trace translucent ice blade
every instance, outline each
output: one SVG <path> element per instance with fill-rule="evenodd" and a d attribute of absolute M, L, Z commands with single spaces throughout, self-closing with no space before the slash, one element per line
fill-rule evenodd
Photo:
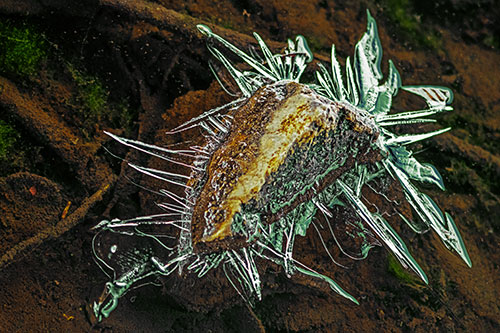
<path fill-rule="evenodd" d="M 420 134 L 398 135 L 400 136 L 395 135 L 391 138 L 385 141 L 387 145 L 406 145 L 410 144 L 427 139 L 434 136 L 444 133 L 452 129 L 449 127 L 443 129 L 421 134 Z"/>
<path fill-rule="evenodd" d="M 377 115 L 376 120 L 378 122 L 392 121 L 413 119 L 417 118 L 424 117 L 445 111 L 451 111 L 453 107 L 447 106 L 443 108 L 431 108 L 423 110 L 419 110 L 403 112 L 394 114 L 386 115 L 388 114 L 383 114 Z"/>
<path fill-rule="evenodd" d="M 302 236 L 306 236 L 307 229 L 308 229 L 316 213 L 316 206 L 313 201 L 309 201 L 296 208 L 294 212 L 300 212 L 291 218 L 290 225 L 294 224 L 293 225 L 295 234 L 298 234 Z"/>
<path fill-rule="evenodd" d="M 444 217 L 442 213 L 435 203 L 426 195 L 418 190 L 409 180 L 405 173 L 401 170 L 390 160 L 385 160 L 383 162 L 391 172 L 400 182 L 410 202 L 420 216 L 429 226 L 433 226 L 434 229 L 440 229 L 444 224 Z"/>
<path fill-rule="evenodd" d="M 445 190 L 443 180 L 440 174 L 435 167 L 430 164 L 422 164 L 417 161 L 408 150 L 404 147 L 392 146 L 394 147 L 389 147 L 390 156 L 391 160 L 395 165 L 406 173 L 411 179 L 422 182 L 427 183 L 433 184 L 437 186 L 442 190 Z"/>
<path fill-rule="evenodd" d="M 240 57 L 256 71 L 249 71 L 241 72 L 219 51 L 211 45 L 207 46 L 214 56 L 220 60 L 235 80 L 243 94 L 248 97 L 260 87 L 269 81 L 290 80 L 298 82 L 309 61 L 312 61 L 313 56 L 304 37 L 299 35 L 296 39 L 295 43 L 289 40 L 285 54 L 273 54 L 264 41 L 258 34 L 254 33 L 256 39 L 264 56 L 265 62 L 254 52 L 249 55 L 234 46 L 218 35 L 213 33 L 211 29 L 204 25 L 197 25 L 199 31 L 210 38 L 214 38 L 234 53 Z"/>
<path fill-rule="evenodd" d="M 115 219 L 111 221 L 103 221 L 93 228 L 96 229 L 109 230 L 126 235 L 138 235 L 147 236 L 157 240 L 160 245 L 172 251 L 173 249 L 166 246 L 154 236 L 140 232 L 135 228 L 142 226 L 162 226 L 167 227 L 171 226 L 180 229 L 184 229 L 182 226 L 182 222 L 186 222 L 179 217 L 184 213 L 173 213 L 157 214 L 155 215 L 147 216 L 124 220 Z"/>
<path fill-rule="evenodd" d="M 253 299 L 252 294 L 249 294 L 247 287 L 247 282 L 242 280 L 240 273 L 236 269 L 232 261 L 225 261 L 222 266 L 224 272 L 227 279 L 231 285 L 243 299 L 247 303 L 252 307 L 254 303 Z"/>
<path fill-rule="evenodd" d="M 100 266 L 112 272 L 111 281 L 107 283 L 103 293 L 97 302 L 95 302 L 93 308 L 96 317 L 99 321 L 104 317 L 108 317 L 118 304 L 118 299 L 127 293 L 134 284 L 156 274 L 164 274 L 165 272 L 160 270 L 153 260 L 154 256 L 151 242 L 155 241 L 148 238 L 137 238 L 115 233 L 108 231 L 98 233 L 94 238 L 92 244 L 96 261 Z M 102 237 L 108 235 L 111 237 Z"/>
<path fill-rule="evenodd" d="M 292 62 L 291 79 L 297 82 L 299 81 L 302 74 L 306 68 L 308 63 L 313 60 L 313 54 L 308 45 L 306 39 L 302 35 L 298 35 L 295 40 L 295 46 L 294 51 L 296 52 L 296 56 L 294 56 Z"/>
<path fill-rule="evenodd" d="M 171 184 L 180 186 L 185 188 L 189 188 L 190 187 L 186 185 L 185 181 L 179 180 L 180 177 L 176 177 L 174 174 L 155 169 L 146 168 L 130 163 L 128 163 L 129 166 L 134 169 L 142 173 L 152 177 L 166 182 Z M 189 177 L 186 178 L 189 179 Z"/>
<path fill-rule="evenodd" d="M 248 83 L 245 77 L 242 72 L 235 68 L 227 58 L 215 48 L 210 46 L 209 49 L 214 56 L 223 64 L 233 78 L 237 84 L 241 91 L 244 96 L 249 97 L 254 93 L 254 88 L 250 85 Z"/>
<path fill-rule="evenodd" d="M 274 58 L 280 68 L 282 68 L 283 74 L 281 77 L 282 80 L 292 80 L 299 83 L 300 77 L 307 66 L 308 62 L 312 61 L 313 56 L 307 44 L 306 40 L 302 35 L 298 35 L 294 42 L 288 38 L 288 44 L 284 55 L 280 54 L 274 55 Z"/>
<path fill-rule="evenodd" d="M 267 64 L 271 72 L 273 72 L 275 78 L 283 77 L 284 76 L 284 72 L 282 67 L 278 65 L 272 53 L 267 46 L 263 40 L 258 34 L 254 32 L 254 37 L 257 41 L 264 55 Z"/>
<path fill-rule="evenodd" d="M 104 133 L 111 137 L 120 143 L 124 145 L 140 151 L 167 161 L 172 163 L 201 171 L 204 171 L 190 164 L 182 161 L 179 157 L 189 158 L 193 159 L 193 156 L 187 156 L 180 151 L 177 151 L 141 142 L 120 137 L 108 132 L 104 131 Z"/>
<path fill-rule="evenodd" d="M 389 62 L 389 71 L 388 76 L 386 81 L 383 86 L 374 87 L 368 92 L 372 93 L 367 95 L 364 101 L 365 109 L 371 113 L 379 115 L 386 114 L 390 112 L 392 105 L 392 98 L 397 94 L 398 90 L 401 86 L 401 79 L 399 73 L 390 59 Z"/>
<path fill-rule="evenodd" d="M 359 305 L 359 302 L 351 295 L 338 285 L 335 281 L 328 277 L 319 273 L 294 258 L 290 264 L 293 265 L 295 270 L 309 276 L 320 279 L 328 283 L 331 289 L 340 295 L 346 298 Z M 257 251 L 256 255 L 284 266 L 284 261 L 286 260 L 285 255 L 278 250 L 274 249 L 259 241 L 257 241 L 257 245 L 262 248 L 270 252 L 274 256 L 272 257 L 263 254 L 262 251 Z"/>
<path fill-rule="evenodd" d="M 347 91 L 348 101 L 352 104 L 356 106 L 359 104 L 359 96 L 357 84 L 356 80 L 355 80 L 353 71 L 349 57 L 347 57 L 346 64 L 347 87 Z"/>
<path fill-rule="evenodd" d="M 430 108 L 443 109 L 452 102 L 453 98 L 453 92 L 449 88 L 437 86 L 403 86 L 402 89 L 422 97 L 425 99 Z"/>
<path fill-rule="evenodd" d="M 367 172 L 366 165 L 362 165 L 358 166 L 358 180 L 356 184 L 355 193 L 358 198 L 360 197 L 362 188 L 364 184 L 365 178 Z"/>
<path fill-rule="evenodd" d="M 353 104 L 356 99 L 355 94 L 357 97 L 357 88 L 354 87 L 355 83 L 352 69 L 349 58 L 348 59 L 346 64 L 347 76 L 347 90 L 345 87 L 342 76 L 340 65 L 336 58 L 335 51 L 335 45 L 332 44 L 331 49 L 331 73 L 321 64 L 319 64 L 319 71 L 316 71 L 316 75 L 321 88 L 319 89 L 323 89 L 328 97 L 333 100 L 340 101 L 347 101 Z"/>
<path fill-rule="evenodd" d="M 361 200 L 355 196 L 353 192 L 345 183 L 338 179 L 337 182 L 343 192 L 352 204 L 352 206 L 359 215 L 394 254 L 405 268 L 410 267 L 425 283 L 429 283 L 426 275 L 412 256 L 404 243 L 401 239 L 388 223 L 388 222 L 379 215 L 371 213 Z"/>
<path fill-rule="evenodd" d="M 209 60 L 208 65 L 210 70 L 222 89 L 229 95 L 233 97 L 239 97 L 241 94 L 238 92 L 234 92 L 228 87 L 226 85 L 221 79 L 219 74 L 215 68 L 214 64 L 210 61 Z"/>
<path fill-rule="evenodd" d="M 375 21 L 367 10 L 367 29 L 365 33 L 356 45 L 354 60 L 354 74 L 356 86 L 359 90 L 359 103 L 352 91 L 354 86 L 350 81 L 349 66 L 347 65 L 348 90 L 351 97 L 350 101 L 373 114 L 385 114 L 389 112 L 392 104 L 392 98 L 397 92 L 402 83 L 397 70 L 391 60 L 389 63 L 389 72 L 387 80 L 384 85 L 379 85 L 382 78 L 382 74 L 380 66 L 382 55 L 382 50 Z"/>
<path fill-rule="evenodd" d="M 174 134 L 180 132 L 187 129 L 208 117 L 221 114 L 225 114 L 229 110 L 236 108 L 248 98 L 244 97 L 231 102 L 220 107 L 215 108 L 205 112 L 199 116 L 195 117 L 188 121 L 171 130 L 166 133 L 168 134 Z"/>
<path fill-rule="evenodd" d="M 418 234 L 422 234 L 428 231 L 429 230 L 429 226 L 428 226 L 419 220 L 417 219 L 412 220 L 408 219 L 402 214 L 398 212 L 399 217 L 416 233 Z"/>
<path fill-rule="evenodd" d="M 258 299 L 261 300 L 262 296 L 261 289 L 261 284 L 260 275 L 257 269 L 254 256 L 253 257 L 253 252 L 248 249 L 250 248 L 243 248 L 239 251 L 242 253 L 241 258 L 238 258 L 247 272 L 252 284 L 252 287 Z"/>
<path fill-rule="evenodd" d="M 291 223 L 290 227 L 284 230 L 284 235 L 286 240 L 285 253 L 284 270 L 288 277 L 290 277 L 295 271 L 295 266 L 291 264 L 293 259 L 293 250 L 295 239 L 296 232 L 295 228 L 296 224 L 295 223 Z"/>
<path fill-rule="evenodd" d="M 355 49 L 354 64 L 354 68 L 356 79 L 358 85 L 360 97 L 360 101 L 363 106 L 366 103 L 369 91 L 373 88 L 379 86 L 379 81 L 382 77 L 380 66 L 382 55 L 382 49 L 378 35 L 377 26 L 375 21 L 367 10 L 367 29 L 365 33 L 356 45 Z"/>
<path fill-rule="evenodd" d="M 176 155 L 180 155 L 189 157 L 193 157 L 192 155 L 194 152 L 190 150 L 175 150 L 161 147 L 134 140 L 129 139 L 117 136 L 109 132 L 104 131 L 105 134 L 111 137 L 122 144 L 134 148 L 138 150 L 143 149 L 148 149 L 152 151 L 156 151 L 169 154 Z"/>
<path fill-rule="evenodd" d="M 433 119 L 414 119 L 412 120 L 406 120 L 390 121 L 379 123 L 378 124 L 378 125 L 383 126 L 388 126 L 403 125 L 407 125 L 425 123 L 434 123 L 437 121 Z"/>
<path fill-rule="evenodd" d="M 323 237 L 317 225 L 313 221 L 312 225 L 314 229 L 315 229 L 323 247 L 326 253 L 332 262 L 338 266 L 342 267 L 343 268 L 348 268 L 335 260 L 332 254 L 329 249 L 329 248 L 325 242 Z"/>
<path fill-rule="evenodd" d="M 326 276 L 319 273 L 298 261 L 294 260 L 296 267 L 297 271 L 309 276 L 320 279 L 328 283 L 331 289 L 340 295 L 348 299 L 354 303 L 358 305 L 360 304 L 353 296 L 348 293 L 342 288 L 332 279 Z"/>
<path fill-rule="evenodd" d="M 399 181 L 403 187 L 406 196 L 409 202 L 423 221 L 435 230 L 442 240 L 445 245 L 448 249 L 453 249 L 458 253 L 468 266 L 471 266 L 471 261 L 461 236 L 453 220 L 449 214 L 444 215 L 431 198 L 418 190 L 409 180 L 405 173 L 398 168 L 389 160 L 382 161 L 386 166 Z"/>
<path fill-rule="evenodd" d="M 468 267 L 472 267 L 472 263 L 462 238 L 459 232 L 457 227 L 452 218 L 446 211 L 445 213 L 447 228 L 450 234 L 450 238 L 455 240 L 455 244 L 454 248 L 460 256 L 468 266 Z"/>
<path fill-rule="evenodd" d="M 326 68 L 321 64 L 319 64 L 319 71 L 316 72 L 316 76 L 320 85 L 324 90 L 326 94 L 327 97 L 333 100 L 341 100 L 339 95 L 334 84 Z"/>
<path fill-rule="evenodd" d="M 212 30 L 205 25 L 197 25 L 199 31 L 205 35 L 210 38 L 214 38 L 234 53 L 240 57 L 248 64 L 254 68 L 257 72 L 271 80 L 275 81 L 275 77 L 272 72 L 260 63 L 254 58 L 248 55 L 221 37 L 216 34 L 212 32 Z"/>
<path fill-rule="evenodd" d="M 346 100 L 346 91 L 342 77 L 340 64 L 336 58 L 335 51 L 335 47 L 332 43 L 331 52 L 331 56 L 332 76 L 333 82 L 336 93 L 338 97 L 338 100 L 342 101 Z"/>
<path fill-rule="evenodd" d="M 197 259 L 192 262 L 188 267 L 188 269 L 193 271 L 198 274 L 198 277 L 201 278 L 212 269 L 218 267 L 221 262 L 226 258 L 226 254 L 223 252 L 221 253 L 214 253 L 201 256 L 198 256 Z"/>
<path fill-rule="evenodd" d="M 301 35 L 298 35 L 295 40 L 295 52 L 297 52 L 302 58 L 303 56 L 304 62 L 310 63 L 313 59 L 313 54 L 309 47 L 305 37 Z"/>
<path fill-rule="evenodd" d="M 245 299 L 250 300 L 254 298 L 254 297 L 261 301 L 262 296 L 261 291 L 261 285 L 260 276 L 255 263 L 252 251 L 247 248 L 245 248 L 238 250 L 232 250 L 227 253 L 227 259 L 228 259 L 224 265 L 225 267 L 230 266 L 232 272 L 240 284 L 243 292 L 242 295 Z M 229 281 L 233 283 L 231 278 L 228 276 Z M 234 288 L 239 291 L 239 289 L 233 284 Z"/>

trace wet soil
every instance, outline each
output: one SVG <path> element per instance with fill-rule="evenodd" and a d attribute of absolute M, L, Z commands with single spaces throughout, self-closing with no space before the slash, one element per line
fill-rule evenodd
<path fill-rule="evenodd" d="M 500 181 L 500 43 L 499 30 L 500 4 L 493 0 L 477 4 L 471 1 L 381 1 L 375 5 L 367 2 L 299 1 L 168 1 L 124 0 L 76 1 L 1 0 L 0 21 L 42 36 L 45 56 L 28 75 L 5 65 L 4 50 L 0 52 L 0 125 L 12 130 L 0 132 L 0 171 L 0 332 L 257 332 L 261 331 L 354 332 L 402 331 L 485 332 L 500 331 Z M 104 130 L 149 142 L 165 143 L 164 131 L 208 110 L 232 100 L 219 86 L 208 69 L 209 52 L 194 25 L 203 23 L 242 48 L 255 44 L 250 32 L 258 31 L 275 51 L 283 48 L 285 39 L 301 33 L 308 39 L 317 61 L 328 61 L 330 44 L 334 43 L 341 60 L 351 54 L 366 25 L 366 7 L 377 20 L 384 56 L 382 67 L 386 73 L 388 58 L 393 60 L 405 84 L 436 84 L 451 87 L 455 94 L 454 111 L 437 117 L 439 126 L 452 126 L 454 130 L 412 148 L 420 160 L 433 163 L 443 175 L 447 192 L 424 188 L 455 219 L 468 249 L 474 267 L 468 268 L 457 256 L 449 252 L 434 234 L 416 235 L 403 227 L 396 227 L 430 279 L 427 286 L 405 272 L 383 248 L 373 249 L 368 258 L 345 270 L 335 266 L 321 249 L 320 239 L 312 233 L 298 239 L 295 249 L 300 260 L 329 276 L 360 301 L 359 307 L 340 297 L 316 281 L 298 276 L 289 280 L 277 266 L 262 265 L 264 298 L 252 308 L 244 304 L 218 269 L 201 279 L 174 276 L 164 281 L 163 288 L 150 286 L 129 292 L 109 318 L 98 324 L 92 314 L 92 306 L 107 279 L 91 258 L 92 226 L 105 218 L 125 218 L 153 212 L 155 197 L 128 181 L 129 169 L 105 149 L 140 164 L 161 167 L 159 162 L 121 147 L 102 134 Z M 395 102 L 395 109 L 414 109 L 420 103 L 401 91 Z M 29 54 L 29 35 L 19 56 Z M 0 43 L 11 37 L 1 27 Z M 134 178 L 147 186 L 151 180 Z M 12 133 L 10 142 L 2 133 Z"/>

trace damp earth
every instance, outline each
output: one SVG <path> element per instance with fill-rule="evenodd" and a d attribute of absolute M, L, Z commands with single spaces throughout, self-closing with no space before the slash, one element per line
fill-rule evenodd
<path fill-rule="evenodd" d="M 500 3 L 492 1 L 479 5 L 472 1 L 412 1 L 384 0 L 374 4 L 368 2 L 306 1 L 273 2 L 259 1 L 147 1 L 70 1 L 0 0 L 0 307 L 0 332 L 24 331 L 111 332 L 353 331 L 498 331 L 500 327 L 500 255 L 497 249 L 500 243 L 500 61 Z M 325 253 L 318 255 L 319 239 L 312 233 L 298 239 L 295 249 L 302 261 L 327 273 L 360 301 L 355 305 L 313 281 L 297 276 L 289 280 L 279 268 L 267 267 L 263 300 L 250 309 L 234 292 L 221 271 L 215 270 L 203 278 L 171 276 L 159 286 L 150 286 L 129 292 L 108 319 L 98 323 L 93 316 L 92 305 L 107 278 L 92 259 L 92 227 L 103 218 L 126 218 L 154 213 L 155 197 L 132 182 L 148 187 L 149 178 L 132 178 L 124 163 L 112 156 L 107 150 L 143 165 L 158 167 L 157 162 L 113 142 L 102 131 L 166 145 L 164 132 L 208 110 L 233 100 L 217 84 L 208 66 L 209 53 L 195 25 L 204 24 L 243 50 L 256 43 L 250 34 L 256 30 L 277 53 L 285 46 L 281 41 L 300 34 L 306 37 L 317 61 L 328 63 L 330 47 L 333 42 L 340 59 L 346 59 L 366 27 L 366 8 L 376 17 L 385 59 L 393 59 L 406 85 L 426 83 L 450 87 L 455 95 L 454 112 L 439 115 L 437 124 L 421 125 L 429 131 L 450 126 L 452 131 L 412 147 L 422 161 L 430 161 L 441 172 L 447 191 L 423 188 L 442 208 L 452 214 L 460 230 L 473 264 L 472 269 L 447 250 L 435 234 L 416 235 L 403 227 L 396 228 L 428 276 L 429 284 L 425 285 L 382 248 L 374 248 L 367 259 L 342 270 L 333 265 Z M 420 101 L 402 93 L 394 101 L 396 109 L 413 109 Z M 383 60 L 382 72 L 389 70 Z"/>

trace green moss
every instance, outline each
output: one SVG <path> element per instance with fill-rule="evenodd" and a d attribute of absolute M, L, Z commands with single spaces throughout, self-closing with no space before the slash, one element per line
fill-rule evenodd
<path fill-rule="evenodd" d="M 96 128 L 103 126 L 109 126 L 115 128 L 121 128 L 125 130 L 125 134 L 131 134 L 135 120 L 137 119 L 138 113 L 136 109 L 131 108 L 127 100 L 114 101 L 110 99 L 108 89 L 99 77 L 87 73 L 86 71 L 77 69 L 73 64 L 67 64 L 67 67 L 76 85 L 76 93 L 73 108 L 83 114 L 79 117 L 83 122 L 82 132 L 87 138 L 91 138 L 95 133 Z"/>
<path fill-rule="evenodd" d="M 387 257 L 387 268 L 388 272 L 394 276 L 399 280 L 402 282 L 409 284 L 414 284 L 418 282 L 420 282 L 419 281 L 416 276 L 413 275 L 401 266 L 400 262 L 391 254 L 390 253 Z"/>
<path fill-rule="evenodd" d="M 47 45 L 41 34 L 32 26 L 26 24 L 20 25 L 7 21 L 0 22 L 0 72 L 4 72 L 26 76 L 27 75 L 33 75 L 38 69 L 40 64 L 47 56 Z"/>
<path fill-rule="evenodd" d="M 494 154 L 500 150 L 500 140 L 498 140 L 498 131 L 488 123 L 481 123 L 481 116 L 487 114 L 488 110 L 483 104 L 477 101 L 472 100 L 465 106 L 458 105 L 456 108 L 468 108 L 475 111 L 474 113 L 458 112 L 453 112 L 445 113 L 439 120 L 439 124 L 444 127 L 452 127 L 453 134 L 470 143 L 481 147 L 489 151 Z M 458 96 L 457 100 L 464 97 Z"/>
<path fill-rule="evenodd" d="M 471 170 L 464 161 L 453 158 L 451 161 L 451 167 L 447 169 L 448 173 L 448 181 L 459 188 L 466 189 L 470 189 L 471 184 L 470 183 L 472 176 Z"/>
<path fill-rule="evenodd" d="M 309 36 L 311 37 L 307 37 L 307 42 L 309 47 L 313 53 L 325 53 L 329 54 L 331 51 L 331 45 L 328 45 L 327 39 L 323 38 L 317 38 L 313 36 Z"/>
<path fill-rule="evenodd" d="M 415 17 L 409 14 L 409 4 L 408 0 L 387 0 L 387 5 L 388 13 L 391 19 L 396 22 L 399 26 L 407 31 L 415 31 L 419 29 L 419 25 Z"/>
<path fill-rule="evenodd" d="M 78 70 L 73 65 L 67 65 L 73 79 L 77 85 L 78 91 L 77 97 L 77 102 L 82 105 L 87 112 L 87 117 L 95 118 L 99 121 L 100 116 L 106 113 L 108 101 L 108 92 L 99 78 L 87 74 Z"/>
<path fill-rule="evenodd" d="M 23 139 L 17 128 L 8 122 L 0 119 L 0 178 L 21 170 L 31 170 L 31 168 L 39 159 L 37 155 L 38 153 L 38 147 L 34 144 L 28 145 Z"/>
<path fill-rule="evenodd" d="M 94 78 L 90 78 L 90 79 L 80 86 L 81 90 L 80 95 L 87 109 L 92 113 L 98 115 L 102 115 L 106 111 L 107 105 L 108 93 L 101 82 Z"/>
<path fill-rule="evenodd" d="M 497 175 L 496 167 L 486 163 L 479 168 L 475 165 L 471 167 L 464 160 L 452 158 L 450 162 L 451 166 L 446 168 L 447 174 L 447 180 L 454 191 L 458 193 L 476 194 L 483 205 L 488 205 L 488 201 L 493 199 L 495 203 L 498 199 L 497 193 L 500 186 Z"/>
<path fill-rule="evenodd" d="M 124 135 L 128 136 L 132 135 L 132 131 L 134 127 L 135 122 L 138 117 L 138 110 L 133 108 L 129 105 L 128 101 L 123 100 L 117 103 L 113 103 L 108 112 L 107 116 L 110 123 L 114 128 L 120 128 L 125 130 Z"/>
<path fill-rule="evenodd" d="M 485 45 L 495 49 L 500 50 L 500 39 L 498 36 L 491 34 L 493 35 L 488 35 L 484 38 L 483 42 Z"/>
<path fill-rule="evenodd" d="M 10 153 L 12 153 L 12 149 L 14 145 L 19 137 L 19 133 L 12 127 L 4 121 L 0 120 L 0 160 L 6 160 Z"/>
<path fill-rule="evenodd" d="M 220 22 L 220 26 L 221 26 L 226 29 L 235 30 L 237 30 L 236 26 L 230 21 L 228 20 L 222 20 L 224 21 Z"/>
<path fill-rule="evenodd" d="M 437 32 L 431 30 L 421 23 L 419 15 L 411 14 L 414 12 L 409 0 L 383 0 L 383 6 L 388 17 L 398 28 L 397 34 L 401 36 L 415 46 L 420 47 L 430 48 L 435 50 L 439 48 L 440 40 Z"/>

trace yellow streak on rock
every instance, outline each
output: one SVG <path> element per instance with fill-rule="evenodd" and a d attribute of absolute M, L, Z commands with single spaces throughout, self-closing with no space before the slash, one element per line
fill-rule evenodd
<path fill-rule="evenodd" d="M 337 120 L 336 115 L 332 115 L 332 104 L 325 105 L 317 101 L 318 96 L 314 94 L 304 94 L 300 93 L 290 97 L 281 108 L 274 111 L 272 118 L 266 127 L 264 135 L 260 138 L 259 150 L 255 158 L 250 164 L 247 172 L 240 176 L 233 189 L 222 204 L 226 214 L 226 218 L 218 227 L 214 233 L 203 238 L 205 242 L 223 238 L 231 235 L 231 224 L 234 215 L 241 210 L 241 205 L 256 197 L 265 182 L 267 177 L 278 169 L 294 146 L 309 142 L 316 136 L 320 130 L 335 127 Z M 327 119 L 329 114 L 331 119 L 335 119 L 333 124 Z M 313 128 L 313 124 L 318 125 Z"/>

